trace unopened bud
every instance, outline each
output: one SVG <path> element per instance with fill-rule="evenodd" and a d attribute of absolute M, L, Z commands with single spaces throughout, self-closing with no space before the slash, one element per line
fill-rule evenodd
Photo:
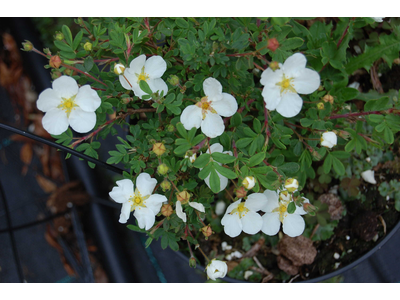
<path fill-rule="evenodd" d="M 312 156 L 318 161 L 322 159 L 322 156 L 315 150 L 314 149 L 311 153 Z"/>
<path fill-rule="evenodd" d="M 160 184 L 162 185 L 160 185 L 162 189 L 164 192 L 170 190 L 171 188 L 171 183 L 169 181 L 165 180 Z"/>
<path fill-rule="evenodd" d="M 324 103 L 323 102 L 319 102 L 317 105 L 318 110 L 323 110 L 324 108 Z"/>
<path fill-rule="evenodd" d="M 332 104 L 333 104 L 334 100 L 334 97 L 331 95 L 328 94 L 326 95 L 322 98 L 323 101 L 327 103 L 328 102 Z"/>
<path fill-rule="evenodd" d="M 206 240 L 209 239 L 207 238 L 213 234 L 213 233 L 212 229 L 210 225 L 208 225 L 206 226 L 202 228 L 201 227 L 201 231 L 204 235 Z"/>
<path fill-rule="evenodd" d="M 189 266 L 192 268 L 196 268 L 196 259 L 192 256 L 189 260 Z"/>
<path fill-rule="evenodd" d="M 305 203 L 307 202 L 303 203 L 303 210 L 306 212 L 311 214 L 312 215 L 316 214 L 315 213 L 318 209 L 318 208 L 309 203 Z"/>
<path fill-rule="evenodd" d="M 268 40 L 267 44 L 267 48 L 273 52 L 275 52 L 278 47 L 279 47 L 279 43 L 277 39 L 276 38 L 272 38 Z"/>
<path fill-rule="evenodd" d="M 53 69 L 53 72 L 51 72 L 51 78 L 54 80 L 62 76 L 62 73 L 60 71 Z"/>
<path fill-rule="evenodd" d="M 60 66 L 62 62 L 60 57 L 57 55 L 50 57 L 49 65 L 53 68 L 54 68 L 58 69 Z"/>
<path fill-rule="evenodd" d="M 61 32 L 56 32 L 56 34 L 54 36 L 55 39 L 59 41 L 62 41 L 64 38 L 64 34 Z"/>
<path fill-rule="evenodd" d="M 30 41 L 26 40 L 26 41 L 22 43 L 23 47 L 21 50 L 26 51 L 30 51 L 34 48 L 32 43 Z"/>
<path fill-rule="evenodd" d="M 297 190 L 299 186 L 299 184 L 297 180 L 293 178 L 287 178 L 285 182 L 285 186 L 286 190 L 290 191 L 288 192 L 293 192 Z"/>
<path fill-rule="evenodd" d="M 114 67 L 114 72 L 116 75 L 120 75 L 124 74 L 125 68 L 122 64 L 116 64 Z"/>
<path fill-rule="evenodd" d="M 338 132 L 338 136 L 346 140 L 350 137 L 350 133 L 346 131 L 340 130 Z"/>
<path fill-rule="evenodd" d="M 171 124 L 169 124 L 169 126 L 168 124 L 166 128 L 167 132 L 174 132 L 175 131 L 175 127 Z"/>
<path fill-rule="evenodd" d="M 236 191 L 236 194 L 237 198 L 242 198 L 246 197 L 247 193 L 247 192 L 244 186 L 239 187 Z"/>
<path fill-rule="evenodd" d="M 88 42 L 87 41 L 84 45 L 84 50 L 89 51 L 93 50 L 92 49 L 92 43 Z"/>
<path fill-rule="evenodd" d="M 192 164 L 193 164 L 196 159 L 196 153 L 193 153 L 192 156 L 190 152 L 186 152 L 185 157 L 186 159 L 187 157 Z"/>
<path fill-rule="evenodd" d="M 320 85 L 317 90 L 319 91 L 323 91 L 324 89 L 325 88 L 321 85 Z"/>
<path fill-rule="evenodd" d="M 47 55 L 51 55 L 51 52 L 49 48 L 44 48 L 43 51 L 43 53 Z"/>
<path fill-rule="evenodd" d="M 290 194 L 287 190 L 283 190 L 285 191 L 281 191 L 279 195 L 279 199 L 284 202 L 288 202 L 292 200 L 292 198 Z"/>
<path fill-rule="evenodd" d="M 126 105 L 127 104 L 128 104 L 134 99 L 129 97 L 123 97 L 125 98 L 121 98 L 121 102 Z"/>
<path fill-rule="evenodd" d="M 171 85 L 175 86 L 179 85 L 179 80 L 178 76 L 174 75 L 170 75 L 169 79 L 168 77 L 168 81 Z"/>
<path fill-rule="evenodd" d="M 65 75 L 72 76 L 74 71 L 70 69 L 65 69 L 64 72 Z"/>
<path fill-rule="evenodd" d="M 161 175 L 166 175 L 168 173 L 169 169 L 167 165 L 163 163 L 164 164 L 160 164 L 157 169 L 157 172 Z"/>
<path fill-rule="evenodd" d="M 243 179 L 242 184 L 246 189 L 250 190 L 251 189 L 255 186 L 255 178 L 252 176 L 246 176 L 244 180 Z"/>
<path fill-rule="evenodd" d="M 397 59 L 394 59 L 393 63 L 397 64 L 398 66 L 400 63 L 400 58 L 395 58 Z"/>
<path fill-rule="evenodd" d="M 153 146 L 153 147 L 152 151 L 158 156 L 160 156 L 164 154 L 166 150 L 166 148 L 164 144 L 162 143 L 155 143 Z"/>
<path fill-rule="evenodd" d="M 274 71 L 278 70 L 279 69 L 280 69 L 279 63 L 275 61 L 273 61 L 269 64 L 269 68 L 270 68 Z"/>
<path fill-rule="evenodd" d="M 163 204 L 161 208 L 161 212 L 163 216 L 168 217 L 172 215 L 173 211 L 172 206 L 169 204 Z"/>
<path fill-rule="evenodd" d="M 191 196 L 186 190 L 183 191 L 177 194 L 177 200 L 179 200 L 182 204 L 186 204 L 189 200 Z"/>

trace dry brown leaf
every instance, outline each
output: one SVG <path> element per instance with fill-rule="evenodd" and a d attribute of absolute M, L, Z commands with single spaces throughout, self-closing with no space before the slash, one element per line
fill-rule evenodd
<path fill-rule="evenodd" d="M 37 182 L 41 188 L 45 193 L 50 193 L 54 192 L 57 188 L 57 186 L 55 183 L 48 179 L 38 174 L 36 174 L 36 180 Z"/>

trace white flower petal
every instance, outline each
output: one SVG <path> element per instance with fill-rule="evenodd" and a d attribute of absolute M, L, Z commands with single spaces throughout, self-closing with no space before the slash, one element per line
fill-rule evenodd
<path fill-rule="evenodd" d="M 127 202 L 126 202 L 122 204 L 120 216 L 119 221 L 121 223 L 126 223 L 130 216 L 131 208 L 131 203 Z"/>
<path fill-rule="evenodd" d="M 147 199 L 142 203 L 148 208 L 152 210 L 155 215 L 159 213 L 162 205 L 163 203 L 168 201 L 168 200 L 164 195 L 154 194 Z"/>
<path fill-rule="evenodd" d="M 47 89 L 40 93 L 40 94 L 37 101 L 37 108 L 43 112 L 46 112 L 52 109 L 57 108 L 57 106 L 61 104 L 62 100 L 54 90 L 50 88 L 47 88 Z"/>
<path fill-rule="evenodd" d="M 207 149 L 207 153 L 211 154 L 211 153 L 212 153 L 217 152 L 221 153 L 223 150 L 223 146 L 219 143 L 215 143 L 211 145 L 209 149 Z M 210 153 L 210 151 L 212 152 Z"/>
<path fill-rule="evenodd" d="M 237 102 L 235 98 L 231 95 L 226 93 L 222 93 L 222 98 L 221 100 L 212 102 L 211 106 L 219 115 L 225 117 L 229 117 L 233 115 L 237 112 L 238 108 Z"/>
<path fill-rule="evenodd" d="M 167 94 L 168 92 L 168 87 L 164 80 L 160 78 L 153 78 L 155 79 L 151 79 L 147 82 L 149 86 L 153 93 L 157 92 L 157 90 L 160 96 L 161 94 L 162 90 L 164 92 L 163 94 L 164 98 Z M 148 99 L 149 100 L 152 98 Z M 147 99 L 146 100 L 147 102 Z"/>
<path fill-rule="evenodd" d="M 222 278 L 226 276 L 228 269 L 227 265 L 225 262 L 214 259 L 210 262 L 206 268 L 207 275 L 209 279 L 214 280 L 215 280 L 218 278 Z"/>
<path fill-rule="evenodd" d="M 372 170 L 368 170 L 363 172 L 362 171 L 361 175 L 363 179 L 367 182 L 372 184 L 376 184 L 377 183 L 374 176 L 374 171 Z"/>
<path fill-rule="evenodd" d="M 321 141 L 321 146 L 325 146 L 326 147 L 331 148 L 337 145 L 337 135 L 333 132 L 325 132 L 322 134 Z"/>
<path fill-rule="evenodd" d="M 261 75 L 260 82 L 261 84 L 268 88 L 272 88 L 276 86 L 276 83 L 280 82 L 282 79 L 283 73 L 281 69 L 276 70 L 274 71 L 270 68 L 266 68 Z"/>
<path fill-rule="evenodd" d="M 302 99 L 299 95 L 295 93 L 288 92 L 283 94 L 280 102 L 276 108 L 277 112 L 281 114 L 283 117 L 290 118 L 296 116 L 301 110 L 303 104 L 303 100 Z"/>
<path fill-rule="evenodd" d="M 280 89 L 278 86 L 273 86 L 275 87 L 264 87 L 264 88 L 262 92 L 263 99 L 264 97 L 265 106 L 267 109 L 272 111 L 276 109 L 281 100 L 281 96 Z"/>
<path fill-rule="evenodd" d="M 283 65 L 283 72 L 286 76 L 287 77 L 296 77 L 305 69 L 307 61 L 306 56 L 300 53 L 296 53 L 286 59 Z"/>
<path fill-rule="evenodd" d="M 138 226 L 143 229 L 148 230 L 154 225 L 155 221 L 155 215 L 153 211 L 152 210 L 145 207 L 137 207 L 134 212 L 134 215 L 138 222 Z"/>
<path fill-rule="evenodd" d="M 279 206 L 279 196 L 277 192 L 276 191 L 266 190 L 265 190 L 263 194 L 267 197 L 268 200 L 264 207 L 261 210 L 268 213 L 272 212 L 272 210 L 273 210 Z"/>
<path fill-rule="evenodd" d="M 152 194 L 156 185 L 157 185 L 157 181 L 155 178 L 151 178 L 151 176 L 147 173 L 143 173 L 139 174 L 136 180 L 136 186 L 139 191 L 140 192 L 142 197 L 144 197 Z"/>
<path fill-rule="evenodd" d="M 81 109 L 87 112 L 94 112 L 101 104 L 101 100 L 96 91 L 92 89 L 89 85 L 83 85 L 79 90 L 77 96 L 76 94 L 75 102 Z"/>
<path fill-rule="evenodd" d="M 204 213 L 205 211 L 204 205 L 200 203 L 196 202 L 189 202 L 189 206 L 190 206 L 199 211 Z"/>
<path fill-rule="evenodd" d="M 268 200 L 267 196 L 261 193 L 253 193 L 248 196 L 246 201 L 245 202 L 245 207 L 246 207 L 251 210 L 256 212 L 264 208 L 268 201 Z"/>
<path fill-rule="evenodd" d="M 208 112 L 206 115 L 205 119 L 201 122 L 201 129 L 204 134 L 208 137 L 210 138 L 214 138 L 220 136 L 224 132 L 225 128 L 224 121 L 223 123 L 222 117 L 215 113 Z"/>
<path fill-rule="evenodd" d="M 146 56 L 143 54 L 142 54 L 131 61 L 129 70 L 132 75 L 136 74 L 134 73 L 140 74 L 142 70 L 142 69 L 145 65 L 146 60 Z M 134 81 L 137 81 L 137 77 L 136 80 Z M 127 72 L 127 70 L 124 71 Z"/>
<path fill-rule="evenodd" d="M 230 204 L 227 209 L 225 214 L 228 214 L 233 210 L 238 207 L 238 206 L 241 202 L 241 199 L 240 199 L 236 201 L 235 202 Z M 222 224 L 222 219 L 221 222 Z M 224 225 L 223 223 L 222 225 Z"/>
<path fill-rule="evenodd" d="M 194 105 L 188 105 L 183 111 L 180 118 L 180 121 L 183 125 L 186 130 L 189 130 L 194 127 L 198 129 L 201 125 L 202 121 L 202 109 Z"/>
<path fill-rule="evenodd" d="M 296 206 L 296 210 L 295 210 L 294 214 L 303 215 L 307 214 L 306 210 L 305 212 L 303 208 L 304 207 L 300 207 Z M 303 199 L 305 199 L 303 203 L 303 204 L 306 203 L 310 203 L 309 199 L 303 197 Z"/>
<path fill-rule="evenodd" d="M 91 112 L 83 111 L 80 107 L 76 107 L 71 110 L 71 112 L 69 118 L 69 123 L 72 128 L 73 129 L 77 132 L 82 133 L 86 133 L 93 129 L 96 123 L 96 116 L 95 112 Z"/>
<path fill-rule="evenodd" d="M 176 203 L 176 213 L 179 218 L 183 220 L 183 222 L 186 222 L 186 215 L 183 211 L 181 202 L 178 200 Z"/>
<path fill-rule="evenodd" d="M 283 220 L 283 232 L 289 236 L 294 237 L 298 236 L 302 234 L 305 228 L 305 223 L 304 219 L 300 215 L 294 214 L 287 214 L 285 218 Z"/>
<path fill-rule="evenodd" d="M 71 77 L 64 75 L 54 80 L 54 81 L 52 85 L 53 89 L 59 96 L 67 99 L 72 97 L 76 95 L 78 92 L 79 88 L 77 83 L 76 80 Z"/>
<path fill-rule="evenodd" d="M 293 86 L 295 89 L 297 93 L 304 94 L 310 94 L 317 90 L 319 88 L 320 84 L 320 75 L 316 71 L 306 68 L 301 71 L 301 72 L 298 76 L 293 79 Z"/>
<path fill-rule="evenodd" d="M 130 72 L 130 68 L 127 68 L 124 73 L 123 75 L 119 75 L 119 80 L 123 88 L 128 89 L 126 90 L 131 90 L 133 89 L 133 85 L 135 82 L 137 86 L 137 76 Z M 129 80 L 129 84 L 128 82 Z"/>
<path fill-rule="evenodd" d="M 42 119 L 42 124 L 44 129 L 49 133 L 53 135 L 59 135 L 67 130 L 69 124 L 68 119 L 66 114 L 63 110 L 55 108 L 46 112 Z"/>
<path fill-rule="evenodd" d="M 224 232 L 229 236 L 233 238 L 239 235 L 242 231 L 242 223 L 237 214 L 232 215 L 228 214 L 224 214 L 226 215 L 222 218 L 221 223 L 224 227 Z"/>
<path fill-rule="evenodd" d="M 220 100 L 222 97 L 222 86 L 219 81 L 214 78 L 210 77 L 203 81 L 203 89 L 205 94 L 208 98 L 209 100 L 216 101 Z"/>
<path fill-rule="evenodd" d="M 265 213 L 262 217 L 263 221 L 263 225 L 262 226 L 261 231 L 267 235 L 271 236 L 276 235 L 279 231 L 281 222 L 280 222 L 278 213 Z"/>
<path fill-rule="evenodd" d="M 132 181 L 128 179 L 124 179 L 116 182 L 117 186 L 113 188 L 111 192 L 109 192 L 109 196 L 116 202 L 119 203 L 123 203 L 129 201 L 129 198 L 133 196 L 134 194 L 134 186 Z"/>
<path fill-rule="evenodd" d="M 219 192 L 225 189 L 228 183 L 228 178 L 227 178 L 223 176 L 217 171 L 216 172 L 220 180 L 220 188 Z M 211 189 L 210 182 L 210 176 L 212 175 L 209 175 L 204 179 L 207 186 Z"/>
<path fill-rule="evenodd" d="M 145 63 L 145 73 L 149 75 L 150 79 L 156 78 L 160 78 L 163 75 L 167 68 L 167 65 L 164 59 L 160 56 L 153 56 L 149 58 L 148 58 L 146 62 Z M 152 91 L 155 92 L 155 90 Z"/>
<path fill-rule="evenodd" d="M 243 231 L 248 234 L 255 234 L 260 231 L 263 225 L 263 220 L 261 216 L 257 213 L 253 211 L 250 210 L 241 218 L 242 226 Z"/>

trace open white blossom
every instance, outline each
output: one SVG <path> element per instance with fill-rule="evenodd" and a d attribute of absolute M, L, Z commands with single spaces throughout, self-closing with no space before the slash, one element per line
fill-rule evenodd
<path fill-rule="evenodd" d="M 133 90 L 134 94 L 141 99 L 143 95 L 147 94 L 140 88 L 139 83 L 142 80 L 146 81 L 153 93 L 158 91 L 159 93 L 164 92 L 164 97 L 168 91 L 168 86 L 161 77 L 164 73 L 166 71 L 167 65 L 164 59 L 160 56 L 155 55 L 151 57 L 146 60 L 146 56 L 145 57 L 144 53 L 131 61 L 130 67 L 125 69 L 123 74 L 120 75 L 119 78 L 121 84 L 125 89 L 129 90 Z M 145 100 L 151 100 L 151 97 Z"/>
<path fill-rule="evenodd" d="M 263 224 L 262 217 L 256 212 L 262 209 L 266 205 L 267 201 L 267 197 L 263 194 L 259 193 L 253 193 L 246 198 L 248 199 L 244 202 L 240 199 L 233 203 L 229 205 L 224 216 L 221 221 L 221 223 L 224 227 L 224 232 L 229 236 L 233 238 L 239 235 L 243 231 L 248 234 L 255 234 L 260 231 Z"/>
<path fill-rule="evenodd" d="M 211 145 L 209 149 L 208 148 L 206 152 L 209 154 L 213 154 L 211 153 L 217 152 L 231 155 L 232 157 L 233 153 L 230 151 L 223 151 L 223 147 L 220 143 L 216 143 L 212 145 Z M 220 180 L 220 188 L 219 192 L 226 188 L 226 187 L 228 183 L 228 178 L 225 178 L 227 177 L 221 175 L 217 170 L 216 172 Z M 210 176 L 212 175 L 208 175 L 204 180 L 208 187 L 211 189 L 210 182 Z M 217 162 L 220 166 L 222 164 L 218 162 Z"/>
<path fill-rule="evenodd" d="M 386 18 L 384 17 L 370 17 L 376 22 L 380 22 L 378 23 L 383 22 L 383 18 Z"/>
<path fill-rule="evenodd" d="M 122 204 L 121 212 L 119 222 L 122 223 L 126 223 L 130 216 L 130 212 L 134 211 L 133 215 L 134 215 L 138 222 L 138 226 L 143 229 L 148 230 L 155 224 L 155 217 L 159 212 L 163 203 L 168 201 L 166 197 L 162 195 L 152 193 L 157 183 L 156 179 L 150 177 L 150 175 L 146 173 L 140 173 L 136 180 L 136 189 L 134 189 L 134 185 L 132 181 L 128 179 L 116 181 L 117 187 L 113 187 L 112 191 L 109 194 L 114 201 Z"/>
<path fill-rule="evenodd" d="M 222 278 L 226 276 L 228 269 L 227 265 L 225 262 L 218 260 L 214 259 L 210 261 L 211 262 L 207 265 L 206 270 L 208 279 L 214 280 L 214 281 L 218 278 Z"/>
<path fill-rule="evenodd" d="M 317 71 L 306 68 L 307 59 L 302 53 L 297 53 L 287 58 L 283 65 L 279 64 L 280 68 L 274 71 L 270 68 L 268 68 L 262 73 L 260 82 L 264 87 L 262 94 L 266 105 L 264 106 L 269 110 L 275 110 L 284 117 L 289 118 L 296 116 L 301 110 L 303 103 L 303 99 L 297 94 L 310 94 L 317 90 L 320 84 L 320 77 Z"/>
<path fill-rule="evenodd" d="M 37 103 L 37 108 L 45 113 L 42 119 L 43 128 L 52 135 L 59 135 L 68 129 L 69 124 L 76 132 L 85 133 L 93 129 L 96 123 L 96 116 L 95 111 L 101 104 L 101 100 L 96 91 L 92 89 L 89 85 L 79 87 L 75 79 L 64 75 L 54 80 L 52 84 L 52 88 L 48 88 L 40 94 Z"/>
<path fill-rule="evenodd" d="M 331 131 L 327 131 L 322 134 L 320 141 L 322 146 L 329 148 L 331 148 L 337 145 L 337 136 L 335 132 Z"/>
<path fill-rule="evenodd" d="M 179 218 L 184 222 L 188 221 L 187 220 L 186 214 L 183 210 L 181 201 L 178 200 L 176 203 L 176 213 Z M 190 206 L 199 211 L 204 213 L 205 211 L 204 205 L 200 203 L 196 202 L 188 201 L 189 206 Z"/>
<path fill-rule="evenodd" d="M 194 127 L 199 129 L 201 126 L 201 130 L 207 137 L 214 138 L 219 136 L 225 131 L 225 126 L 222 117 L 229 117 L 235 114 L 238 108 L 236 100 L 233 96 L 227 93 L 222 93 L 222 86 L 219 81 L 214 78 L 210 77 L 203 82 L 203 89 L 206 96 L 201 99 L 202 100 L 194 105 L 190 105 L 185 108 L 182 113 L 180 119 L 186 130 L 189 130 Z"/>
<path fill-rule="evenodd" d="M 363 172 L 362 171 L 361 175 L 363 179 L 367 182 L 372 184 L 376 184 L 377 183 L 374 176 L 374 171 L 372 170 L 368 170 Z"/>
<path fill-rule="evenodd" d="M 267 190 L 264 193 L 268 200 L 267 204 L 261 209 L 266 213 L 262 217 L 263 222 L 261 231 L 266 234 L 271 236 L 277 234 L 279 231 L 281 222 L 283 225 L 283 232 L 289 236 L 294 237 L 298 236 L 302 234 L 305 228 L 305 222 L 301 215 L 307 214 L 302 207 L 297 207 L 293 214 L 289 214 L 287 211 L 287 207 L 291 201 L 284 200 L 288 198 L 284 194 L 281 198 L 278 192 Z M 306 198 L 305 203 L 310 203 Z M 280 193 L 284 193 L 284 191 Z"/>

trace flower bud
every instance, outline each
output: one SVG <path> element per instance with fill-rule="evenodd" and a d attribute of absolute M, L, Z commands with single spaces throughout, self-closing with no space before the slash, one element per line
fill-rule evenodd
<path fill-rule="evenodd" d="M 70 69 L 65 69 L 64 72 L 65 75 L 72 76 L 74 71 Z"/>
<path fill-rule="evenodd" d="M 210 225 L 208 225 L 206 226 L 202 228 L 201 227 L 201 231 L 204 235 L 206 240 L 209 239 L 207 238 L 213 234 L 213 233 L 212 229 Z"/>
<path fill-rule="evenodd" d="M 236 194 L 237 198 L 242 198 L 246 197 L 247 193 L 247 192 L 244 186 L 239 187 L 236 191 Z"/>
<path fill-rule="evenodd" d="M 278 47 L 279 47 L 279 43 L 277 39 L 276 38 L 272 38 L 268 40 L 267 44 L 267 48 L 273 52 L 275 52 Z"/>
<path fill-rule="evenodd" d="M 193 164 L 196 159 L 196 153 L 194 153 L 191 155 L 189 154 L 192 154 L 188 151 L 187 153 L 186 151 L 185 158 L 188 158 L 191 163 Z"/>
<path fill-rule="evenodd" d="M 313 157 L 314 158 L 318 161 L 322 159 L 322 156 L 317 152 L 319 151 L 313 150 L 312 150 L 311 154 Z"/>
<path fill-rule="evenodd" d="M 171 124 L 169 124 L 169 126 L 168 124 L 166 128 L 167 132 L 171 132 L 171 133 L 175 131 L 175 127 Z"/>
<path fill-rule="evenodd" d="M 281 191 L 279 195 L 279 199 L 284 202 L 288 202 L 292 200 L 292 198 L 290 194 L 287 190 L 283 190 L 285 191 Z"/>
<path fill-rule="evenodd" d="M 318 209 L 318 208 L 311 204 L 306 202 L 304 202 L 303 205 L 303 209 L 304 211 L 313 215 L 315 214 L 315 213 Z"/>
<path fill-rule="evenodd" d="M 323 101 L 327 103 L 328 102 L 332 104 L 333 104 L 334 100 L 333 96 L 328 94 L 326 95 L 322 98 Z"/>
<path fill-rule="evenodd" d="M 196 268 L 196 259 L 192 256 L 189 260 L 189 266 L 192 268 Z"/>
<path fill-rule="evenodd" d="M 62 76 L 62 73 L 58 70 L 53 69 L 53 71 L 51 73 L 51 78 L 54 80 Z"/>
<path fill-rule="evenodd" d="M 60 57 L 57 55 L 50 57 L 49 65 L 53 68 L 54 68 L 58 69 L 60 66 L 62 62 Z"/>
<path fill-rule="evenodd" d="M 22 43 L 23 47 L 21 50 L 26 51 L 30 51 L 34 48 L 32 43 L 30 41 L 26 40 L 26 41 Z"/>
<path fill-rule="evenodd" d="M 319 102 L 317 105 L 317 109 L 319 110 L 323 110 L 324 108 L 324 103 L 323 102 Z"/>
<path fill-rule="evenodd" d="M 121 64 L 116 64 L 114 67 L 114 73 L 117 75 L 122 75 L 124 73 L 125 69 L 125 67 Z"/>
<path fill-rule="evenodd" d="M 56 34 L 54 36 L 55 39 L 59 41 L 62 41 L 64 38 L 64 36 L 62 32 L 56 32 Z"/>
<path fill-rule="evenodd" d="M 275 70 L 280 69 L 279 63 L 275 61 L 273 61 L 269 64 L 269 69 L 270 67 L 273 71 L 277 71 Z"/>
<path fill-rule="evenodd" d="M 92 49 L 92 43 L 88 42 L 87 41 L 84 45 L 84 50 L 89 51 L 93 50 Z"/>
<path fill-rule="evenodd" d="M 172 206 L 169 204 L 163 204 L 161 208 L 161 214 L 166 217 L 168 217 L 172 215 L 173 211 Z"/>
<path fill-rule="evenodd" d="M 246 176 L 244 180 L 242 181 L 242 185 L 248 190 L 252 189 L 255 185 L 255 178 L 252 176 Z"/>
<path fill-rule="evenodd" d="M 338 133 L 339 137 L 340 137 L 346 140 L 350 137 L 350 133 L 346 132 L 348 131 L 339 130 Z"/>
<path fill-rule="evenodd" d="M 285 183 L 285 187 L 289 192 L 293 192 L 297 190 L 299 186 L 299 184 L 297 180 L 293 178 L 289 178 L 287 179 L 286 179 Z"/>
<path fill-rule="evenodd" d="M 177 194 L 177 200 L 178 200 L 183 204 L 187 203 L 189 200 L 191 196 L 186 190 L 183 191 Z"/>
<path fill-rule="evenodd" d="M 330 131 L 331 132 L 327 131 L 328 132 L 324 132 L 321 137 L 321 146 L 327 147 L 328 148 L 332 148 L 337 145 L 337 136 L 334 132 Z"/>
<path fill-rule="evenodd" d="M 160 156 L 164 154 L 166 150 L 166 148 L 164 144 L 162 143 L 155 143 L 153 146 L 152 151 L 158 156 Z"/>
<path fill-rule="evenodd" d="M 166 175 L 168 173 L 169 169 L 167 165 L 163 163 L 164 164 L 160 164 L 157 168 L 157 172 L 161 175 Z"/>
<path fill-rule="evenodd" d="M 178 86 L 179 84 L 179 78 L 175 75 L 170 75 L 169 79 L 168 77 L 168 81 L 171 85 L 175 86 Z"/>
<path fill-rule="evenodd" d="M 162 189 L 164 192 L 170 190 L 171 188 L 171 183 L 169 181 L 165 180 L 160 184 L 160 185 Z"/>

